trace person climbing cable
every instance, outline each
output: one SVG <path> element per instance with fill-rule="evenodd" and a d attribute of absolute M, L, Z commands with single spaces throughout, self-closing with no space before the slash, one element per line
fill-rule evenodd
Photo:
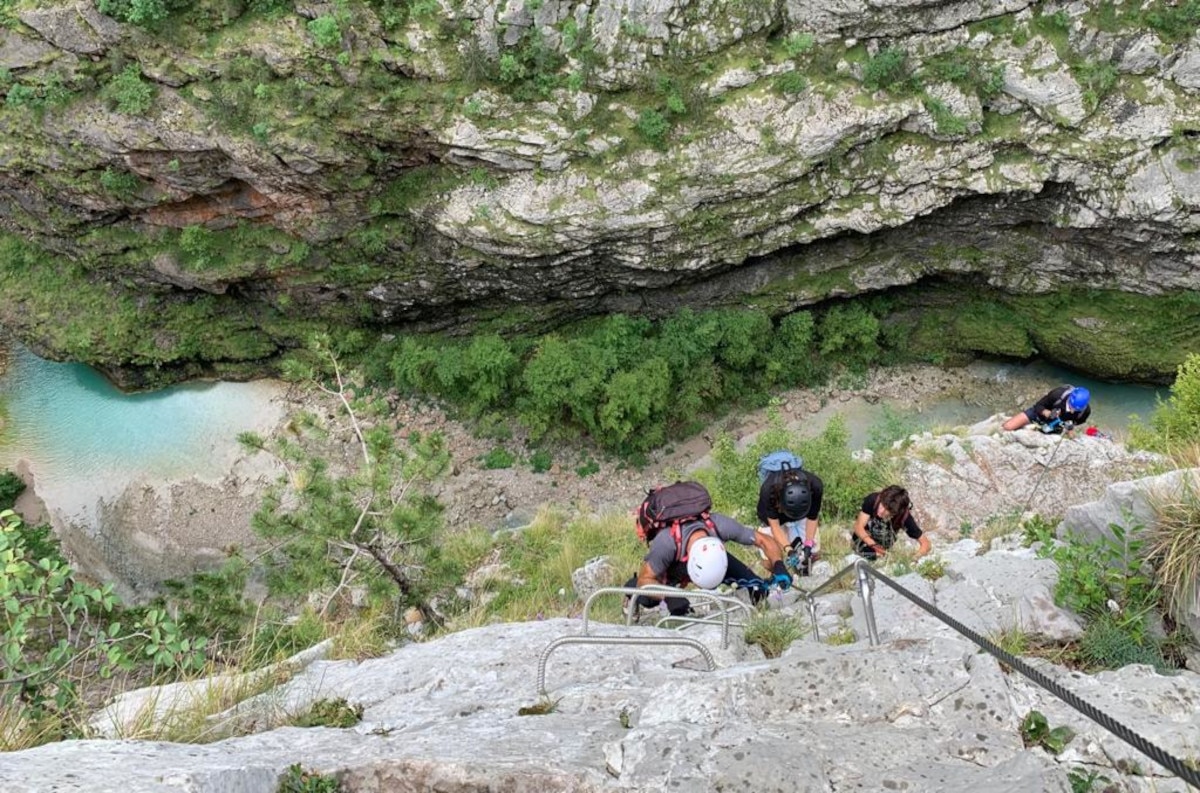
<path fill-rule="evenodd" d="M 1049 392 L 1029 408 L 1011 417 L 1002 425 L 1004 430 L 1011 431 L 1019 429 L 1033 423 L 1043 432 L 1059 434 L 1063 433 L 1070 434 L 1073 429 L 1086 423 L 1090 415 L 1090 393 L 1087 388 L 1064 385 Z"/>

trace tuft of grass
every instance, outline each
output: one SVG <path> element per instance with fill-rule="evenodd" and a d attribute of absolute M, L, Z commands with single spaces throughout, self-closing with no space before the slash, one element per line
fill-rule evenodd
<path fill-rule="evenodd" d="M 1165 595 L 1168 609 L 1176 618 L 1181 618 L 1195 607 L 1200 597 L 1200 497 L 1190 485 L 1176 499 L 1159 501 L 1155 505 L 1156 520 L 1143 534 L 1145 541 L 1144 554 L 1154 568 L 1157 579 Z"/>
<path fill-rule="evenodd" d="M 825 643 L 831 645 L 845 645 L 854 643 L 858 639 L 855 633 L 848 625 L 843 627 L 825 638 Z"/>
<path fill-rule="evenodd" d="M 777 658 L 796 640 L 807 634 L 808 628 L 796 617 L 776 612 L 769 611 L 757 613 L 744 628 L 744 638 L 747 644 L 758 645 L 767 658 Z"/>
<path fill-rule="evenodd" d="M 552 699 L 544 697 L 532 705 L 520 707 L 517 713 L 518 716 L 541 715 L 545 715 L 555 712 L 561 699 Z"/>
<path fill-rule="evenodd" d="M 507 622 L 532 620 L 540 617 L 565 616 L 577 613 L 579 607 L 570 574 L 594 557 L 607 556 L 615 571 L 613 584 L 620 583 L 637 570 L 646 548 L 638 541 L 631 516 L 626 511 L 580 516 L 570 519 L 560 510 L 546 507 L 539 511 L 529 526 L 517 532 L 501 534 L 490 540 L 491 548 L 477 558 L 477 562 L 501 565 L 506 572 L 482 582 L 466 612 L 453 618 L 449 627 L 452 631 L 477 626 L 497 620 Z M 620 596 L 599 602 L 589 616 L 601 620 L 619 621 L 623 619 Z M 483 539 L 477 536 L 464 540 L 471 547 L 467 556 L 478 554 Z"/>
<path fill-rule="evenodd" d="M 941 557 L 933 556 L 921 560 L 917 565 L 916 572 L 927 580 L 934 581 L 938 580 L 944 576 L 946 572 L 946 563 Z"/>

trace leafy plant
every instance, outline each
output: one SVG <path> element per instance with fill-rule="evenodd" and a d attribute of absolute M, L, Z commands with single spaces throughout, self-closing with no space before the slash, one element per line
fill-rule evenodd
<path fill-rule="evenodd" d="M 920 561 L 917 566 L 916 571 L 920 576 L 932 581 L 938 580 L 944 576 L 946 572 L 946 565 L 944 560 L 940 557 L 928 557 Z"/>
<path fill-rule="evenodd" d="M 637 120 L 635 126 L 639 133 L 654 146 L 659 147 L 663 146 L 671 125 L 670 121 L 657 109 L 650 108 L 642 111 Z"/>
<path fill-rule="evenodd" d="M 515 461 L 513 454 L 503 447 L 498 446 L 493 448 L 483 456 L 482 463 L 483 467 L 490 470 L 511 468 Z"/>
<path fill-rule="evenodd" d="M 102 91 L 102 95 L 112 102 L 118 112 L 129 115 L 141 115 L 150 109 L 157 93 L 155 86 L 143 80 L 140 67 L 132 62 L 111 79 Z"/>
<path fill-rule="evenodd" d="M 538 449 L 530 456 L 529 461 L 531 468 L 534 473 L 544 473 L 550 470 L 553 464 L 553 459 L 550 453 L 543 449 Z"/>
<path fill-rule="evenodd" d="M 328 15 L 324 15 L 311 20 L 307 24 L 307 28 L 317 45 L 323 49 L 333 49 L 341 46 L 342 30 L 336 17 Z"/>
<path fill-rule="evenodd" d="M 1140 622 L 1132 622 L 1127 619 L 1119 619 L 1114 615 L 1101 615 L 1090 622 L 1079 642 L 1079 652 L 1082 660 L 1093 667 L 1101 669 L 1117 669 L 1132 664 L 1146 664 L 1161 670 L 1168 666 L 1155 640 L 1148 635 Z"/>
<path fill-rule="evenodd" d="M 789 35 L 784 41 L 784 50 L 787 57 L 792 58 L 798 57 L 810 51 L 813 47 L 815 40 L 813 34 L 796 32 Z"/>
<path fill-rule="evenodd" d="M 137 176 L 126 171 L 115 170 L 107 166 L 101 173 L 99 178 L 101 186 L 109 193 L 122 198 L 129 198 L 136 194 L 141 187 L 141 183 Z"/>
<path fill-rule="evenodd" d="M 300 764 L 294 764 L 287 769 L 280 781 L 277 793 L 339 793 L 341 786 L 336 777 L 305 770 Z"/>
<path fill-rule="evenodd" d="M 1039 711 L 1031 710 L 1024 718 L 1020 727 L 1020 732 L 1026 747 L 1039 746 L 1056 755 L 1062 752 L 1065 747 L 1074 737 L 1074 732 L 1068 727 L 1064 725 L 1051 729 L 1045 716 Z"/>
<path fill-rule="evenodd" d="M 881 50 L 866 63 L 863 72 L 863 85 L 871 91 L 882 89 L 899 88 L 904 86 L 911 74 L 908 62 L 908 54 L 903 48 L 892 46 Z"/>
<path fill-rule="evenodd" d="M 1072 793 L 1091 793 L 1095 790 L 1097 784 L 1109 785 L 1112 781 L 1101 775 L 1099 771 L 1092 769 L 1075 768 L 1068 771 L 1068 779 L 1071 786 Z"/>
<path fill-rule="evenodd" d="M 785 95 L 795 95 L 803 93 L 808 87 L 808 80 L 806 76 L 798 71 L 793 70 L 782 74 L 777 77 L 775 81 L 775 85 L 778 91 Z"/>
<path fill-rule="evenodd" d="M 5 569 L 0 581 L 0 623 L 5 628 L 0 637 L 0 676 L 7 684 L 0 689 L 0 703 L 5 711 L 17 710 L 18 718 L 34 724 L 70 713 L 79 708 L 79 683 L 84 676 L 108 677 L 120 670 L 131 670 L 142 658 L 158 668 L 178 672 L 202 668 L 206 640 L 185 638 L 177 624 L 159 609 L 149 609 L 122 625 L 120 607 L 110 585 L 95 587 L 80 581 L 58 552 L 38 557 L 31 556 L 22 521 L 10 510 L 0 512 L 0 557 Z"/>

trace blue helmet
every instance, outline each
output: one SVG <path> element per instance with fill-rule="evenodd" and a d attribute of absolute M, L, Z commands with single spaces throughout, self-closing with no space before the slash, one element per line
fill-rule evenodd
<path fill-rule="evenodd" d="M 1077 387 L 1072 389 L 1067 399 L 1067 405 L 1069 409 L 1075 412 L 1081 411 L 1088 406 L 1090 399 L 1090 393 L 1087 388 L 1081 387 Z"/>

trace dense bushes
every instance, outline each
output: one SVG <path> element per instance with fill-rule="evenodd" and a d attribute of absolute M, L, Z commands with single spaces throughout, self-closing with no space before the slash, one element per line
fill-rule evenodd
<path fill-rule="evenodd" d="M 1176 380 L 1166 401 L 1160 401 L 1149 421 L 1149 426 L 1134 425 L 1131 440 L 1138 446 L 1162 452 L 1174 451 L 1200 442 L 1200 355 L 1191 353 L 1178 368 Z"/>
<path fill-rule="evenodd" d="M 376 351 L 367 371 L 382 374 L 401 390 L 437 395 L 476 417 L 512 404 L 534 438 L 583 432 L 608 449 L 625 453 L 642 452 L 663 444 L 668 438 L 697 429 L 704 419 L 735 403 L 762 404 L 770 388 L 814 384 L 827 376 L 831 359 L 858 368 L 878 359 L 879 320 L 862 306 L 836 306 L 818 318 L 804 311 L 785 316 L 776 326 L 765 312 L 754 310 L 683 311 L 659 323 L 617 314 L 535 339 L 508 340 L 494 335 L 478 336 L 465 343 L 433 338 L 404 338 Z"/>

